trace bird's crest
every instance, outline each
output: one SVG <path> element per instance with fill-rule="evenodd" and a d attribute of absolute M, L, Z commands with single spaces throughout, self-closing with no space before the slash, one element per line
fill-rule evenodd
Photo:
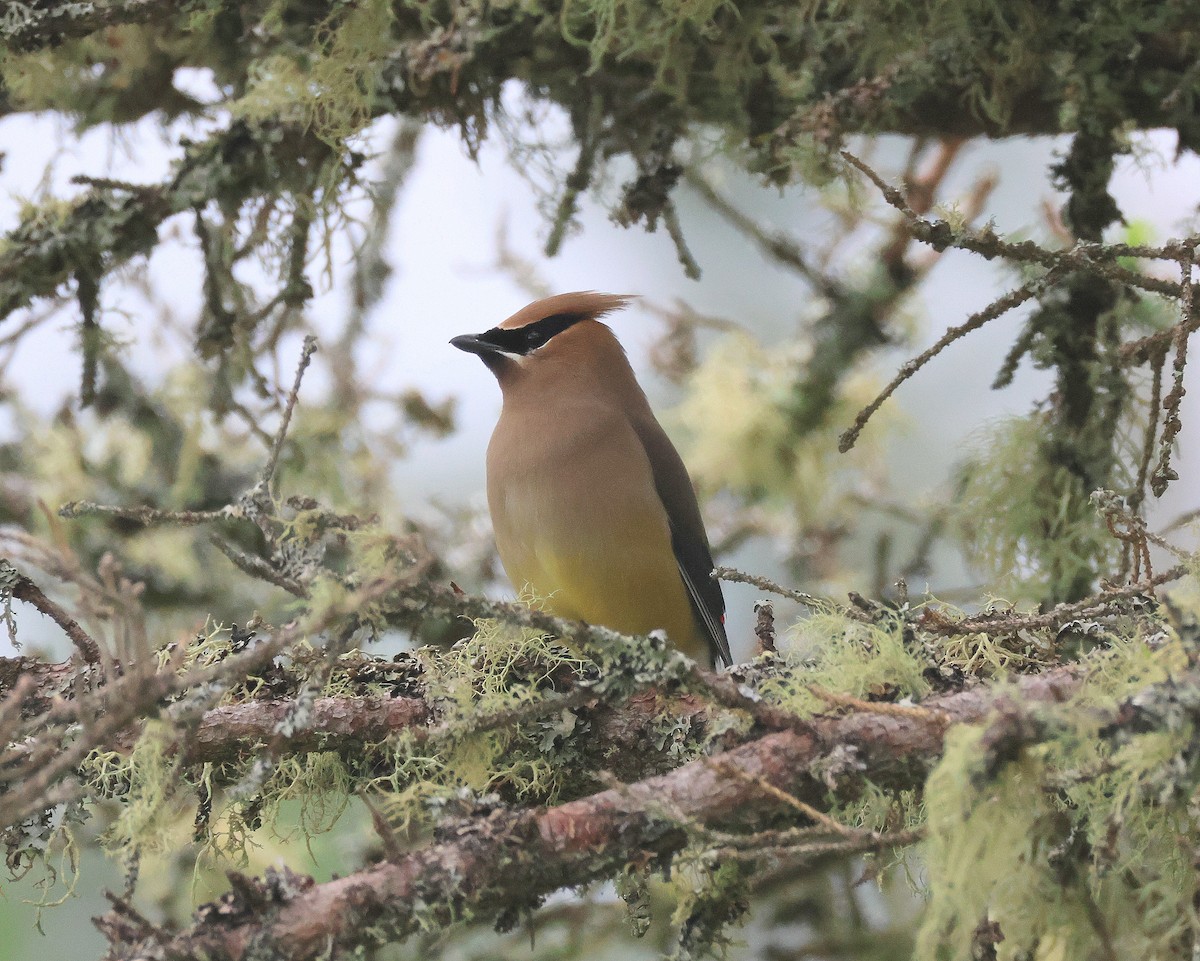
<path fill-rule="evenodd" d="M 593 291 L 577 291 L 552 296 L 529 304 L 499 324 L 499 329 L 512 329 L 524 327 L 551 318 L 561 318 L 566 322 L 575 322 L 590 319 L 597 319 L 626 306 L 634 297 L 630 295 L 620 295 L 601 293 Z"/>

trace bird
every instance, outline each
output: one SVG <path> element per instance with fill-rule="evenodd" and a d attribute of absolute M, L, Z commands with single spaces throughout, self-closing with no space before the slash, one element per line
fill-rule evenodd
<path fill-rule="evenodd" d="M 499 382 L 503 406 L 486 453 L 487 498 L 500 560 L 515 589 L 532 591 L 552 614 L 641 637 L 661 628 L 676 648 L 709 667 L 733 663 L 724 622 L 725 604 L 720 584 L 711 576 L 714 564 L 695 491 L 680 455 L 657 420 L 616 336 L 600 318 L 625 307 L 634 297 L 579 290 L 537 300 L 485 332 L 454 337 L 450 345 L 478 356 Z"/>

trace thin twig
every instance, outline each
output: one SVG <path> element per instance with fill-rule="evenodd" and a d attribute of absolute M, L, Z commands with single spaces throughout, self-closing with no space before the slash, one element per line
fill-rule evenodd
<path fill-rule="evenodd" d="M 844 294 L 834 279 L 825 275 L 808 263 L 798 244 L 783 232 L 770 232 L 739 209 L 720 193 L 711 182 L 695 169 L 689 168 L 685 173 L 686 183 L 695 189 L 710 207 L 741 233 L 749 238 L 765 253 L 781 264 L 792 269 L 809 282 L 825 296 L 834 299 Z"/>
<path fill-rule="evenodd" d="M 246 553 L 215 534 L 208 538 L 232 563 L 249 576 L 266 581 L 279 587 L 300 598 L 309 598 L 309 592 L 302 584 L 278 571 L 264 560 Z"/>
<path fill-rule="evenodd" d="M 922 826 L 917 828 L 885 834 L 870 832 L 865 832 L 860 835 L 839 840 L 813 842 L 794 844 L 782 844 L 772 849 L 748 851 L 737 847 L 725 847 L 714 849 L 712 854 L 720 859 L 728 858 L 732 860 L 749 861 L 759 860 L 765 855 L 806 861 L 827 857 L 866 853 L 907 847 L 924 839 L 927 830 Z"/>
<path fill-rule="evenodd" d="M 688 279 L 698 280 L 701 276 L 702 272 L 698 263 L 688 247 L 679 218 L 677 210 L 674 203 L 668 202 L 663 209 L 663 221 L 676 249 L 678 259 Z"/>
<path fill-rule="evenodd" d="M 385 856 L 391 863 L 399 863 L 406 853 L 390 823 L 385 816 L 373 802 L 365 789 L 360 786 L 355 793 L 367 809 L 371 817 L 373 827 L 383 847 Z"/>
<path fill-rule="evenodd" d="M 1142 452 L 1139 461 L 1138 474 L 1130 500 L 1130 509 L 1136 513 L 1145 499 L 1150 465 L 1154 451 L 1154 444 L 1162 408 L 1162 375 L 1166 357 L 1166 349 L 1154 351 L 1151 361 L 1152 380 L 1148 414 Z"/>
<path fill-rule="evenodd" d="M 844 837 L 857 836 L 860 832 L 856 829 L 847 826 L 790 793 L 773 785 L 761 777 L 728 763 L 719 757 L 706 759 L 707 765 L 719 773 L 754 785 L 762 792 L 789 806 L 814 822 L 821 825 L 831 832 Z"/>
<path fill-rule="evenodd" d="M 1200 323 L 1200 314 L 1195 309 L 1195 300 L 1191 277 L 1195 256 L 1195 248 L 1188 248 L 1179 258 L 1182 277 L 1182 318 L 1175 330 L 1174 346 L 1173 379 L 1172 388 L 1163 400 L 1165 415 L 1160 443 L 1160 456 L 1158 464 L 1151 475 L 1150 484 L 1151 491 L 1157 497 L 1163 494 L 1170 482 L 1178 478 L 1178 474 L 1170 465 L 1170 458 L 1174 441 L 1182 426 L 1179 413 L 1182 400 L 1185 393 L 1184 374 L 1187 361 L 1188 339 Z"/>
<path fill-rule="evenodd" d="M 170 524 L 192 526 L 240 516 L 239 509 L 230 505 L 218 510 L 196 511 L 167 511 L 146 506 L 128 507 L 102 505 L 87 501 L 73 501 L 62 505 L 58 510 L 58 516 L 69 519 L 74 519 L 86 516 L 101 516 L 136 522 L 147 526 Z"/>
<path fill-rule="evenodd" d="M 851 695 L 829 691 L 815 684 L 808 684 L 807 688 L 815 697 L 833 706 L 847 708 L 857 711 L 894 717 L 898 717 L 947 725 L 953 720 L 942 712 L 914 705 L 904 705 L 891 702 L 882 702 L 868 701 Z"/>
<path fill-rule="evenodd" d="M 280 424 L 270 450 L 268 460 L 260 479 L 260 483 L 264 488 L 268 487 L 274 477 L 281 451 L 297 400 L 302 379 L 314 353 L 318 348 L 317 338 L 310 334 L 305 337 L 301 355 L 296 372 L 293 385 L 288 395 Z"/>
<path fill-rule="evenodd" d="M 896 375 L 874 400 L 860 411 L 851 427 L 844 432 L 839 439 L 838 448 L 843 454 L 852 448 L 869 419 L 898 388 L 950 344 L 1033 298 L 1038 296 L 1059 279 L 1063 272 L 1060 268 L 1053 268 L 1045 274 L 1026 283 L 995 300 L 960 324 L 950 328 L 930 347 L 901 366 Z"/>
<path fill-rule="evenodd" d="M 576 126 L 579 151 L 575 166 L 565 180 L 549 236 L 543 249 L 547 257 L 555 257 L 559 253 L 568 229 L 574 224 L 580 195 L 590 187 L 592 181 L 603 118 L 604 98 L 597 94 L 592 94 L 587 113 L 581 125 Z"/>
<path fill-rule="evenodd" d="M 1185 512 L 1174 519 L 1163 529 L 1164 533 L 1172 533 L 1200 519 L 1200 508 Z"/>
<path fill-rule="evenodd" d="M 841 609 L 841 605 L 829 599 L 784 587 L 764 576 L 741 571 L 733 567 L 719 566 L 712 571 L 710 577 L 734 583 L 743 583 L 751 585 L 761 590 L 781 596 L 814 609 L 823 610 Z"/>

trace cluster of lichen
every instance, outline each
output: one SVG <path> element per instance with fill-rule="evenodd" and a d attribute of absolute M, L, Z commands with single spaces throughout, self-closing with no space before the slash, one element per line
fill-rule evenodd
<path fill-rule="evenodd" d="M 1188 956 L 1197 934 L 1194 800 L 1200 779 L 1194 744 L 1197 705 L 1193 690 L 1172 683 L 1193 659 L 1178 637 L 1165 633 L 1113 639 L 1110 647 L 1090 655 L 1082 688 L 1064 703 L 1020 710 L 1028 713 L 1027 730 L 1009 735 L 1016 744 L 985 747 L 988 725 L 960 727 L 950 733 L 944 758 L 926 783 L 925 798 L 929 839 L 923 849 L 929 900 L 917 948 L 923 957 L 967 956 L 984 922 L 996 925 L 998 958 L 1049 956 L 1063 958 Z"/>

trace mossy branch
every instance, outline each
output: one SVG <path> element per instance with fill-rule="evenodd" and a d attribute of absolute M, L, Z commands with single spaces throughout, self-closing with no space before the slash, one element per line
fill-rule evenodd
<path fill-rule="evenodd" d="M 86 36 L 104 28 L 124 24 L 142 23 L 156 17 L 164 17 L 179 11 L 180 5 L 176 0 L 104 0 L 90 3 L 64 2 L 56 4 L 13 4 L 0 27 L 0 37 L 11 50 L 25 52 L 60 44 L 68 39 Z"/>
<path fill-rule="evenodd" d="M 75 277 L 85 276 L 95 285 L 110 271 L 138 257 L 148 255 L 158 243 L 157 229 L 171 216 L 214 201 L 233 211 L 251 197 L 293 190 L 307 192 L 321 165 L 334 156 L 329 147 L 303 128 L 285 123 L 253 123 L 238 121 L 205 141 L 187 146 L 170 179 L 154 187 L 100 182 L 75 201 L 48 207 L 32 206 L 25 211 L 21 223 L 0 241 L 0 320 L 39 297 L 51 297 Z"/>
<path fill-rule="evenodd" d="M 259 881 L 241 877 L 222 901 L 200 908 L 191 927 L 177 933 L 139 926 L 132 944 L 119 907 L 97 922 L 110 939 L 109 961 L 155 956 L 196 956 L 243 961 L 249 945 L 297 960 L 341 955 L 408 935 L 427 923 L 448 924 L 465 916 L 496 915 L 508 909 L 527 909 L 558 889 L 610 877 L 624 864 L 666 857 L 686 845 L 692 826 L 748 827 L 786 814 L 826 805 L 828 786 L 815 771 L 836 752 L 844 771 L 847 751 L 854 755 L 853 776 L 887 784 L 918 784 L 940 754 L 948 723 L 978 722 L 994 710 L 998 691 L 983 687 L 926 702 L 926 710 L 892 714 L 869 710 L 814 721 L 808 731 L 777 731 L 722 753 L 719 765 L 704 757 L 663 775 L 549 808 L 489 810 L 457 826 L 448 837 L 402 857 L 321 885 L 291 872 L 272 872 Z M 1080 682 L 1080 671 L 1068 668 L 1018 680 L 1016 689 L 1023 705 L 1064 701 Z"/>

